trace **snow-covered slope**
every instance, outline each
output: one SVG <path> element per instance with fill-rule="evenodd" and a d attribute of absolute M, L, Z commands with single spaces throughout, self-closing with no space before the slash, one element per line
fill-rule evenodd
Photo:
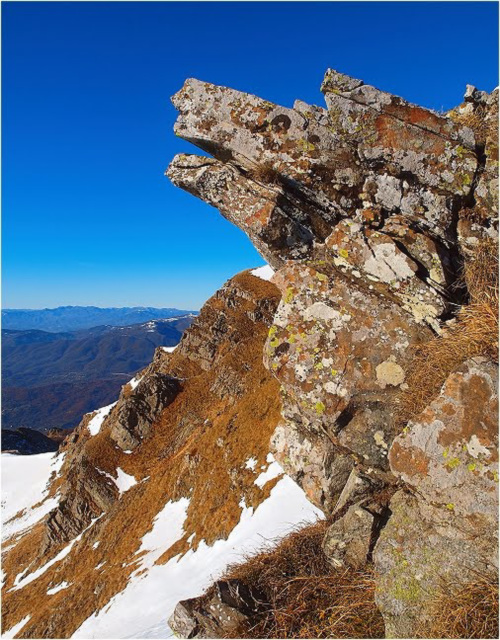
<path fill-rule="evenodd" d="M 183 555 L 177 555 L 164 564 L 155 564 L 158 559 L 183 537 L 185 520 L 190 501 L 186 497 L 176 502 L 169 501 L 157 514 L 152 529 L 144 536 L 140 547 L 130 562 L 140 560 L 125 589 L 114 597 L 105 608 L 84 621 L 73 637 L 78 638 L 159 638 L 172 637 L 167 621 L 179 600 L 199 595 L 232 563 L 261 548 L 264 543 L 281 538 L 301 523 L 311 522 L 322 516 L 321 512 L 309 502 L 301 489 L 287 476 L 283 476 L 272 489 L 268 498 L 255 509 L 241 502 L 242 512 L 239 522 L 226 540 L 218 540 L 210 547 L 203 541 Z M 24 516 L 6 525 L 5 533 L 9 535 L 36 522 L 54 506 L 54 499 L 44 499 L 49 476 L 60 467 L 61 457 L 45 454 L 30 457 L 4 454 L 2 458 L 2 517 L 4 522 L 23 509 Z M 268 456 L 268 467 L 266 482 L 282 472 L 272 456 Z M 48 596 L 68 587 L 65 582 L 51 590 Z M 19 580 L 32 580 L 38 576 L 29 575 Z M 72 553 L 72 543 L 64 552 Z M 12 637 L 7 630 L 5 637 Z M 262 479 L 262 472 L 256 480 Z"/>
<path fill-rule="evenodd" d="M 10 457 L 4 471 L 5 514 L 10 516 L 25 507 L 22 527 L 44 515 L 43 521 L 7 543 L 11 546 L 3 556 L 5 579 L 3 594 L 4 629 L 31 637 L 128 638 L 132 637 L 169 637 L 168 620 L 179 600 L 201 595 L 228 566 L 303 523 L 314 521 L 320 514 L 269 453 L 272 436 L 281 417 L 280 387 L 264 366 L 262 354 L 280 294 L 276 286 L 267 280 L 272 274 L 268 267 L 253 275 L 247 271 L 233 278 L 209 300 L 177 348 L 157 349 L 152 363 L 124 386 L 117 403 L 87 414 L 71 437 L 63 444 L 64 460 L 58 479 L 45 487 L 63 456 Z M 27 484 L 30 493 L 22 496 Z"/>
<path fill-rule="evenodd" d="M 173 637 L 166 622 L 179 600 L 199 595 L 221 574 L 228 565 L 261 548 L 264 542 L 281 538 L 301 523 L 311 522 L 322 516 L 321 512 L 308 501 L 303 492 L 289 477 L 285 475 L 272 490 L 268 499 L 255 510 L 244 505 L 239 524 L 234 528 L 227 540 L 219 540 L 209 547 L 202 541 L 196 550 L 190 550 L 182 557 L 176 556 L 163 565 L 155 565 L 155 561 L 183 536 L 183 524 L 190 500 L 182 499 L 175 503 L 169 502 L 155 519 L 154 527 L 144 538 L 139 552 L 145 552 L 139 566 L 133 574 L 125 590 L 113 598 L 107 607 L 97 614 L 86 620 L 72 637 L 79 638 L 159 638 Z"/>
<path fill-rule="evenodd" d="M 26 456 L 11 454 L 1 454 L 1 463 L 2 495 L 1 501 L 2 541 L 33 525 L 57 505 L 57 497 L 47 498 L 47 486 L 49 478 L 53 472 L 57 473 L 61 467 L 65 456 L 52 453 L 45 453 L 36 455 Z"/>

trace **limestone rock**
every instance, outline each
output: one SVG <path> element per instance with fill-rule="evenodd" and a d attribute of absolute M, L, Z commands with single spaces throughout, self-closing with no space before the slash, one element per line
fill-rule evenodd
<path fill-rule="evenodd" d="M 430 604 L 433 598 L 441 593 L 443 588 L 458 589 L 470 582 L 476 581 L 479 576 L 494 576 L 497 569 L 497 543 L 490 533 L 485 535 L 486 531 L 475 529 L 474 521 L 467 521 L 446 508 L 436 507 L 401 490 L 393 498 L 390 506 L 392 514 L 388 522 L 382 530 L 373 554 L 377 573 L 376 602 L 384 618 L 386 627 L 386 638 L 411 638 L 431 620 Z"/>
<path fill-rule="evenodd" d="M 477 523 L 483 518 L 495 522 L 497 514 L 498 447 L 498 367 L 484 358 L 476 358 L 468 361 L 448 377 L 438 398 L 432 402 L 416 420 L 409 423 L 404 432 L 393 441 L 389 456 L 392 471 L 410 486 L 415 488 L 420 496 L 430 503 L 444 507 L 456 514 L 458 518 L 475 519 Z"/>
<path fill-rule="evenodd" d="M 291 263 L 276 274 L 275 281 L 284 293 L 270 331 L 264 359 L 283 387 L 283 416 L 292 427 L 279 427 L 286 437 L 276 434 L 273 443 L 277 457 L 292 477 L 297 478 L 312 500 L 328 512 L 335 504 L 354 464 L 374 467 L 383 472 L 388 470 L 387 453 L 396 431 L 391 400 L 404 384 L 405 370 L 409 361 L 408 345 L 428 339 L 431 332 L 420 325 L 398 306 L 379 298 L 367 288 L 363 292 L 340 277 L 328 277 L 324 272 L 300 263 Z M 290 434 L 294 429 L 299 435 L 295 438 Z"/>
<path fill-rule="evenodd" d="M 453 241 L 454 212 L 463 198 L 469 195 L 478 161 L 474 151 L 474 137 L 472 131 L 448 118 L 411 104 L 330 70 L 323 84 L 328 110 L 298 102 L 290 110 L 248 94 L 190 79 L 172 100 L 180 115 L 174 129 L 177 134 L 213 155 L 215 160 L 190 156 L 176 156 L 167 173 L 174 183 L 219 208 L 222 214 L 242 228 L 269 262 L 276 267 L 288 260 L 310 257 L 315 243 L 322 243 L 341 219 L 346 218 L 370 227 L 370 211 L 377 209 L 375 225 L 380 229 L 393 215 L 403 215 L 407 224 L 444 245 L 437 258 L 439 264 Z"/>
<path fill-rule="evenodd" d="M 310 500 L 327 514 L 332 512 L 355 465 L 355 460 L 349 451 L 344 452 L 339 450 L 331 441 L 322 434 L 301 428 L 297 422 L 290 420 L 281 422 L 277 427 L 271 439 L 271 446 L 275 457 L 286 473 L 300 485 Z"/>

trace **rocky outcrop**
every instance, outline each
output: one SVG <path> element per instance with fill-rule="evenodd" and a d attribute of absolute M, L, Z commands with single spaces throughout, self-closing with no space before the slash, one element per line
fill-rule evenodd
<path fill-rule="evenodd" d="M 498 110 L 498 90 L 489 95 L 468 86 L 464 104 L 448 114 L 435 113 L 329 69 L 322 85 L 327 109 L 296 101 L 292 110 L 237 91 L 189 78 L 172 100 L 179 113 L 175 133 L 211 154 L 211 158 L 183 154 L 175 157 L 166 173 L 173 183 L 218 208 L 222 215 L 241 228 L 276 271 L 273 280 L 282 295 L 265 347 L 264 362 L 282 386 L 282 419 L 272 438 L 274 452 L 284 469 L 334 521 L 325 539 L 324 550 L 334 566 L 359 566 L 374 557 L 379 577 L 378 601 L 390 634 L 412 636 L 426 616 L 426 594 L 433 590 L 436 557 L 447 562 L 446 580 L 465 584 L 471 575 L 460 570 L 466 561 L 480 570 L 493 565 L 497 475 L 494 466 L 497 448 L 490 426 L 497 416 L 493 386 L 498 371 L 494 362 L 469 361 L 449 377 L 440 395 L 416 421 L 404 427 L 396 414 L 399 398 L 407 389 L 414 351 L 444 330 L 471 295 L 463 281 L 462 269 L 482 240 L 496 241 L 498 230 L 498 133 L 495 129 Z M 482 539 L 468 554 L 474 536 Z M 428 551 L 429 535 L 436 550 Z"/>
<path fill-rule="evenodd" d="M 448 378 L 439 395 L 393 442 L 389 454 L 391 469 L 413 492 L 398 492 L 391 502 L 391 518 L 382 532 L 375 551 L 375 560 L 380 576 L 377 594 L 379 606 L 385 615 L 388 637 L 408 637 L 429 623 L 426 605 L 445 584 L 453 587 L 474 581 L 477 575 L 494 575 L 498 568 L 497 518 L 498 514 L 498 368 L 483 358 L 467 362 Z"/>
<path fill-rule="evenodd" d="M 258 509 L 277 481 L 254 476 L 270 466 L 269 442 L 277 460 L 329 519 L 317 536 L 323 570 L 355 571 L 373 562 L 376 573 L 378 606 L 385 620 L 387 636 L 417 637 L 429 621 L 429 603 L 443 586 L 463 586 L 475 575 L 495 572 L 497 493 L 497 366 L 492 348 L 487 359 L 469 353 L 441 378 L 423 410 L 402 425 L 398 402 L 410 389 L 414 352 L 458 323 L 457 312 L 475 296 L 462 273 L 484 241 L 496 242 L 497 229 L 495 116 L 498 110 L 498 92 L 488 95 L 468 87 L 464 104 L 448 114 L 437 114 L 329 69 L 322 85 L 327 109 L 297 101 L 291 110 L 225 87 L 189 79 L 173 99 L 179 114 L 175 132 L 213 156 L 176 155 L 167 172 L 172 182 L 213 205 L 247 235 L 276 272 L 269 283 L 247 272 L 235 276 L 209 300 L 173 353 L 158 349 L 152 363 L 124 387 L 117 403 L 88 416 L 61 447 L 65 459 L 49 490 L 59 505 L 7 553 L 4 616 L 8 629 L 27 617 L 29 600 L 41 603 L 22 631 L 25 637 L 69 636 L 141 573 L 142 540 L 153 528 L 161 506 L 186 501 L 181 537 L 153 562 L 164 564 L 189 551 L 229 537 L 246 509 Z M 272 604 L 249 583 L 221 578 L 202 596 L 181 601 L 170 621 L 182 637 L 233 637 Z M 68 586 L 57 597 L 56 607 L 47 596 L 63 577 Z M 29 579 L 44 563 L 45 568 L 37 579 Z"/>
<path fill-rule="evenodd" d="M 140 381 L 132 394 L 121 401 L 113 412 L 113 425 L 110 436 L 116 443 L 119 448 L 125 451 L 130 451 L 138 447 L 142 440 L 150 435 L 155 421 L 159 418 L 162 412 L 176 397 L 180 389 L 180 381 L 173 377 L 163 374 L 151 372 L 152 373 Z"/>

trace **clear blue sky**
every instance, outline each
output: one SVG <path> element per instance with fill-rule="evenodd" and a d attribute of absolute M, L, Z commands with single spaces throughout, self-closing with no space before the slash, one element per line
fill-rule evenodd
<path fill-rule="evenodd" d="M 3 3 L 3 306 L 39 308 L 70 304 L 108 306 L 146 305 L 197 308 L 230 276 L 243 269 L 264 263 L 243 234 L 207 205 L 171 185 L 163 173 L 175 153 L 197 151 L 172 134 L 175 112 L 169 99 L 189 76 L 257 94 L 271 101 L 291 106 L 295 98 L 323 105 L 319 87 L 325 69 L 329 66 L 428 107 L 446 110 L 460 102 L 467 82 L 489 91 L 497 85 L 497 3 L 238 3 L 100 3 Z"/>

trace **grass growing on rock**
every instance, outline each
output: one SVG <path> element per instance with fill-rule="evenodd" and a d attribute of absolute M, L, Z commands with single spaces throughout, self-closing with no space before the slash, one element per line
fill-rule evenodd
<path fill-rule="evenodd" d="M 498 363 L 498 305 L 499 301 L 498 284 L 498 245 L 492 241 L 480 241 L 474 253 L 467 260 L 464 267 L 463 279 L 469 294 L 469 303 L 461 308 L 453 322 L 446 327 L 441 335 L 432 340 L 417 347 L 406 379 L 408 387 L 399 396 L 396 411 L 397 420 L 402 427 L 410 420 L 418 416 L 438 394 L 447 377 L 470 357 L 486 356 Z"/>
<path fill-rule="evenodd" d="M 436 597 L 432 607 L 432 620 L 428 627 L 420 630 L 419 637 L 436 638 L 498 638 L 499 626 L 498 593 L 498 575 L 493 575 L 489 577 L 481 577 L 476 581 L 466 585 L 459 590 L 443 592 Z"/>
<path fill-rule="evenodd" d="M 248 627 L 240 629 L 239 638 L 384 638 L 384 623 L 374 601 L 375 583 L 370 565 L 361 571 L 348 568 L 335 569 L 327 561 L 321 546 L 328 523 L 321 521 L 292 533 L 276 545 L 267 548 L 257 555 L 248 558 L 245 563 L 231 566 L 224 578 L 236 578 L 257 589 L 265 595 L 271 607 Z"/>

